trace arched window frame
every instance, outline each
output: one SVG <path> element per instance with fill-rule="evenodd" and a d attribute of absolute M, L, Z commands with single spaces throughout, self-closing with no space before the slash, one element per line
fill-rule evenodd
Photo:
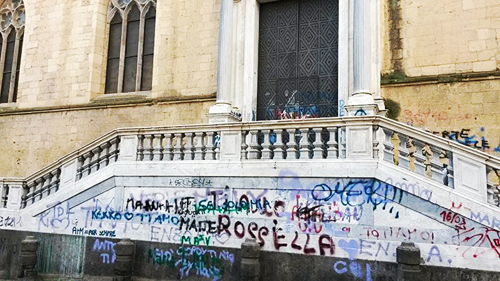
<path fill-rule="evenodd" d="M 1 39 L 0 68 L 0 103 L 12 103 L 16 102 L 17 98 L 18 83 L 20 68 L 22 49 L 22 45 L 24 36 L 25 16 L 25 8 L 23 0 L 9 0 L 4 2 L 0 8 L 0 31 Z M 8 91 L 4 91 L 4 77 L 7 49 L 8 38 L 11 32 L 15 32 L 15 40 L 12 61 L 12 67 L 10 70 L 10 79 L 8 87 Z M 6 102 L 5 97 L 7 97 Z"/>
<path fill-rule="evenodd" d="M 140 15 L 140 21 L 137 57 L 137 64 L 135 88 L 135 92 L 141 91 L 142 82 L 143 62 L 143 51 L 144 43 L 145 23 L 146 17 L 151 8 L 154 8 L 156 13 L 156 0 L 111 0 L 110 3 L 107 16 L 108 32 L 107 49 L 110 44 L 109 39 L 110 25 L 117 12 L 122 20 L 119 65 L 116 91 L 110 92 L 105 91 L 106 94 L 120 93 L 124 93 L 123 89 L 125 70 L 125 60 L 127 33 L 127 26 L 129 14 L 134 5 L 139 9 Z M 108 77 L 106 77 L 106 84 L 108 81 Z M 107 69 L 108 65 L 106 65 L 106 73 Z"/>

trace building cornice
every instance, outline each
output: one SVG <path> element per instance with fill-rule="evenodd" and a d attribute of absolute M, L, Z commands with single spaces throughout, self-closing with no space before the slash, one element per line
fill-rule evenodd
<path fill-rule="evenodd" d="M 173 104 L 199 102 L 214 102 L 216 98 L 216 94 L 214 93 L 209 95 L 185 96 L 163 97 L 158 98 L 140 97 L 129 98 L 131 97 L 108 99 L 102 99 L 94 100 L 89 103 L 83 104 L 66 105 L 29 108 L 18 108 L 16 107 L 0 108 L 0 116 L 37 114 L 68 111 L 91 110 L 113 108 L 143 106 L 150 106 L 158 104 Z"/>

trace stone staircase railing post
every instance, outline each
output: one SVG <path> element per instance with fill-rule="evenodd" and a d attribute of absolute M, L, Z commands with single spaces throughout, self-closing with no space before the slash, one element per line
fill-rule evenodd
<path fill-rule="evenodd" d="M 397 281 L 424 281 L 423 275 L 421 272 L 420 264 L 421 262 L 420 249 L 412 242 L 402 242 L 400 246 L 397 247 L 396 252 L 397 263 L 398 263 Z"/>
<path fill-rule="evenodd" d="M 241 281 L 258 281 L 260 277 L 260 260 L 259 262 L 260 254 L 260 246 L 255 239 L 247 239 L 241 246 Z"/>
<path fill-rule="evenodd" d="M 28 236 L 21 242 L 20 263 L 20 273 L 19 277 L 25 280 L 36 280 L 37 274 L 36 268 L 37 258 L 37 252 L 39 245 L 39 241 L 33 236 Z"/>
<path fill-rule="evenodd" d="M 135 247 L 135 243 L 128 239 L 123 239 L 115 245 L 115 249 L 116 259 L 114 265 L 114 272 L 113 281 L 130 281 L 132 277 L 133 266 L 134 262 Z"/>

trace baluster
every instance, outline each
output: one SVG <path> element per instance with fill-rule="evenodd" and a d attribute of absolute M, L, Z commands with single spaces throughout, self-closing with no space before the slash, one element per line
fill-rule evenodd
<path fill-rule="evenodd" d="M 249 144 L 248 146 L 250 134 L 249 135 L 248 131 L 242 131 L 241 140 L 241 159 L 243 160 L 247 160 L 248 158 L 248 153 L 247 148 L 248 150 Z"/>
<path fill-rule="evenodd" d="M 35 180 L 28 185 L 28 192 L 26 196 L 27 205 L 30 205 L 34 203 L 35 202 L 36 184 Z"/>
<path fill-rule="evenodd" d="M 264 160 L 272 159 L 271 158 L 271 152 L 272 152 L 270 148 L 271 145 L 270 140 L 270 132 L 267 130 L 263 130 L 262 132 L 264 139 L 262 145 L 262 155 L 261 159 Z"/>
<path fill-rule="evenodd" d="M 377 132 L 379 128 L 379 126 L 373 126 L 373 133 L 372 131 L 373 139 L 373 153 L 374 159 L 379 159 L 380 148 L 379 145 L 380 144 Z"/>
<path fill-rule="evenodd" d="M 336 139 L 337 131 L 337 127 L 329 127 L 327 128 L 329 135 L 329 139 L 327 143 L 327 159 L 337 159 L 338 157 L 338 145 Z"/>
<path fill-rule="evenodd" d="M 144 142 L 145 136 L 143 135 L 138 135 L 138 139 L 137 156 L 137 161 L 143 161 L 144 159 Z"/>
<path fill-rule="evenodd" d="M 163 156 L 163 161 L 172 161 L 173 157 L 172 153 L 173 149 L 173 135 L 169 133 L 167 134 L 165 134 L 163 140 L 162 138 Z"/>
<path fill-rule="evenodd" d="M 345 159 L 346 157 L 347 159 L 347 152 L 346 127 L 342 127 L 338 129 L 339 137 L 339 143 L 340 147 L 339 152 L 339 158 Z"/>
<path fill-rule="evenodd" d="M 441 169 L 442 177 L 442 183 L 447 186 L 448 186 L 450 182 L 449 178 L 450 170 L 450 159 L 446 150 L 442 149 L 440 149 L 439 152 L 439 158 L 440 162 L 442 165 L 442 171 Z"/>
<path fill-rule="evenodd" d="M 153 157 L 153 140 L 154 136 L 150 134 L 144 136 L 143 146 L 144 152 L 144 156 L 143 160 L 146 161 L 152 161 Z"/>
<path fill-rule="evenodd" d="M 59 168 L 53 171 L 52 172 L 52 189 L 56 190 L 53 192 L 57 192 L 59 189 L 60 180 L 61 168 L 60 170 Z"/>
<path fill-rule="evenodd" d="M 7 198 L 8 190 L 8 185 L 4 184 L 2 185 L 0 185 L 0 208 L 6 208 L 7 206 L 8 196 Z"/>
<path fill-rule="evenodd" d="M 77 167 L 76 172 L 77 170 L 76 179 L 76 180 L 80 180 L 82 178 L 82 174 L 83 168 L 84 160 L 83 156 L 79 155 L 77 159 Z"/>
<path fill-rule="evenodd" d="M 410 171 L 415 172 L 416 168 L 415 162 L 416 160 L 416 156 L 415 154 L 417 150 L 417 147 L 416 147 L 413 139 L 409 137 L 406 143 L 406 148 L 408 151 L 408 157 L 409 161 L 408 168 Z"/>
<path fill-rule="evenodd" d="M 99 147 L 97 147 L 92 150 L 92 156 L 90 166 L 91 164 L 90 170 L 90 174 L 99 170 L 99 163 L 101 148 Z"/>
<path fill-rule="evenodd" d="M 315 139 L 313 143 L 313 159 L 323 159 L 323 143 L 321 138 L 322 136 L 322 128 L 313 128 L 315 135 Z"/>
<path fill-rule="evenodd" d="M 283 139 L 283 130 L 281 129 L 277 129 L 279 130 L 274 130 L 274 131 L 276 135 L 276 140 L 274 144 L 274 155 L 273 159 L 278 160 L 285 159 L 286 155 L 285 154 Z"/>
<path fill-rule="evenodd" d="M 487 189 L 487 201 L 488 203 L 493 205 L 498 206 L 499 202 L 497 199 L 497 191 L 496 184 L 490 179 L 495 176 L 494 175 L 494 170 L 491 166 L 486 166 Z"/>
<path fill-rule="evenodd" d="M 204 133 L 202 132 L 195 132 L 194 135 L 194 149 L 193 147 L 194 153 L 194 160 L 203 160 L 203 153 L 204 149 L 203 138 Z"/>
<path fill-rule="evenodd" d="M 391 136 L 391 140 L 393 152 L 393 163 L 394 165 L 399 166 L 400 146 L 401 140 L 400 142 L 399 134 L 395 132 L 393 132 Z"/>
<path fill-rule="evenodd" d="M 152 160 L 155 161 L 161 161 L 163 153 L 162 152 L 162 141 L 163 135 L 161 134 L 157 134 L 153 135 L 152 145 L 153 153 Z"/>
<path fill-rule="evenodd" d="M 101 169 L 107 166 L 108 166 L 109 160 L 109 149 L 111 145 L 109 142 L 107 142 L 102 145 L 101 146 L 101 152 L 99 162 L 99 169 Z"/>
<path fill-rule="evenodd" d="M 214 160 L 216 159 L 214 143 L 214 132 L 210 131 L 206 133 L 206 145 L 205 160 Z"/>
<path fill-rule="evenodd" d="M 117 161 L 118 160 L 119 152 L 119 146 L 120 138 L 118 137 L 111 140 L 110 141 L 111 146 L 110 149 L 109 160 L 109 164 L 111 164 Z"/>
<path fill-rule="evenodd" d="M 193 147 L 194 134 L 192 133 L 185 133 L 185 139 L 186 143 L 184 149 L 184 160 L 193 160 L 194 156 L 194 150 L 193 152 L 194 146 Z"/>
<path fill-rule="evenodd" d="M 250 133 L 250 142 L 248 152 L 248 159 L 259 159 L 260 146 L 258 142 L 258 133 L 260 133 L 256 130 L 251 130 Z"/>
<path fill-rule="evenodd" d="M 181 133 L 176 133 L 175 135 L 174 133 L 175 142 L 174 153 L 173 151 L 174 157 L 173 161 L 178 161 L 183 160 L 183 138 Z"/>
<path fill-rule="evenodd" d="M 296 136 L 299 135 L 299 130 L 297 129 L 292 129 L 289 133 L 289 140 L 287 144 L 287 160 L 290 159 L 299 159 L 299 153 L 298 149 L 297 138 Z"/>
<path fill-rule="evenodd" d="M 299 132 L 300 136 L 299 143 L 299 159 L 309 159 L 309 144 L 308 135 L 309 129 L 301 129 L 296 132 Z M 302 130 L 306 131 L 305 132 L 304 134 Z"/>
<path fill-rule="evenodd" d="M 83 154 L 84 162 L 83 166 L 82 167 L 82 178 L 85 177 L 90 174 L 90 165 L 92 156 L 92 152 L 90 151 L 87 152 Z"/>
<path fill-rule="evenodd" d="M 28 206 L 28 201 L 29 187 L 24 183 L 22 187 L 22 193 L 23 193 L 21 197 L 21 208 L 26 208 L 27 204 Z"/>
<path fill-rule="evenodd" d="M 53 174 L 49 173 L 43 176 L 43 178 L 44 180 L 42 189 L 41 196 L 40 198 L 47 197 L 51 192 L 51 183 L 52 175 Z"/>
<path fill-rule="evenodd" d="M 215 132 L 214 142 L 214 146 L 215 160 L 219 160 L 220 158 L 220 149 L 221 143 L 222 141 L 220 132 Z"/>
<path fill-rule="evenodd" d="M 432 178 L 432 159 L 434 154 L 431 149 L 429 144 L 426 143 L 422 148 L 422 154 L 425 158 L 424 162 L 423 162 L 425 166 L 425 174 L 428 178 Z"/>
<path fill-rule="evenodd" d="M 35 196 L 35 201 L 37 196 L 39 201 L 40 200 L 42 199 L 43 191 L 43 184 L 45 180 L 41 177 L 36 180 L 35 181 L 37 185 L 36 186 L 36 191 L 37 189 Z"/>

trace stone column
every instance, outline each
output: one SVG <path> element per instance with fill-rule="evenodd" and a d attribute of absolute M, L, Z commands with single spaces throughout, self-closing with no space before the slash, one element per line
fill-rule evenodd
<path fill-rule="evenodd" d="M 217 93 L 217 99 L 215 105 L 212 106 L 209 111 L 209 123 L 218 123 L 239 121 L 232 112 L 232 95 L 231 91 L 232 71 L 232 52 L 233 14 L 233 0 L 221 0 L 220 7 L 220 24 L 218 48 Z"/>
<path fill-rule="evenodd" d="M 372 73 L 372 43 L 371 41 L 373 32 L 371 22 L 371 16 L 378 18 L 378 14 L 373 14 L 377 11 L 372 11 L 372 7 L 371 2 L 376 0 L 354 0 L 353 33 L 353 91 L 349 96 L 349 100 L 346 108 L 349 116 L 353 116 L 374 115 L 378 113 L 372 94 L 372 75 L 381 75 L 378 73 Z"/>
<path fill-rule="evenodd" d="M 400 246 L 397 247 L 396 252 L 396 256 L 398 265 L 397 280 L 400 281 L 419 281 L 426 280 L 421 272 L 420 265 L 421 256 L 420 255 L 420 249 L 412 242 L 402 242 Z"/>
<path fill-rule="evenodd" d="M 27 236 L 21 243 L 20 262 L 21 268 L 19 277 L 23 278 L 23 280 L 36 280 L 37 272 L 35 267 L 37 262 L 37 252 L 39 245 L 39 241 L 33 236 Z"/>
<path fill-rule="evenodd" d="M 113 281 L 131 281 L 132 276 L 134 261 L 135 243 L 128 239 L 123 239 L 115 245 L 115 250 L 116 258 L 114 266 L 114 272 Z"/>
<path fill-rule="evenodd" d="M 241 281 L 258 281 L 260 276 L 260 246 L 255 239 L 247 239 L 241 246 Z"/>

